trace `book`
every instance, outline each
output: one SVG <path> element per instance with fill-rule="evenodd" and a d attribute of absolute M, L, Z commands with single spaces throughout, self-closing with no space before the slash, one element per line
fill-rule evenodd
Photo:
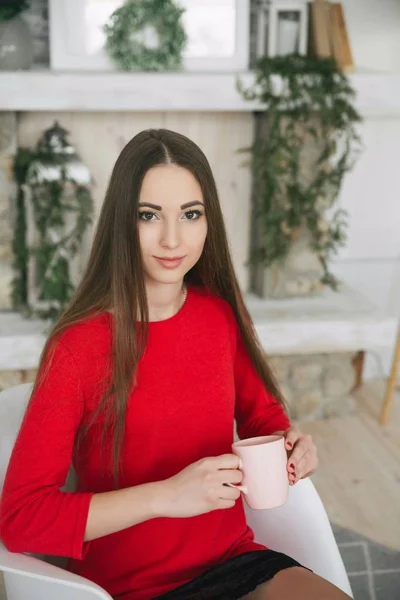
<path fill-rule="evenodd" d="M 311 54 L 320 58 L 333 56 L 331 44 L 330 19 L 330 3 L 325 0 L 314 0 L 309 6 L 310 17 L 309 48 Z"/>
<path fill-rule="evenodd" d="M 341 3 L 332 3 L 330 7 L 330 29 L 332 53 L 337 64 L 340 69 L 345 72 L 352 72 L 354 69 L 354 65 L 351 48 L 344 15 L 343 7 Z"/>

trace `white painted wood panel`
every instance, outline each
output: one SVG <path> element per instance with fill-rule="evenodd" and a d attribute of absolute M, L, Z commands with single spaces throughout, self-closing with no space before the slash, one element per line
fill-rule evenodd
<path fill-rule="evenodd" d="M 349 222 L 348 243 L 339 253 L 338 258 L 347 260 L 388 259 L 400 257 L 400 179 L 399 175 L 400 163 L 400 119 L 367 119 L 360 128 L 364 147 L 361 155 L 353 170 L 345 178 L 340 200 L 341 206 L 349 211 Z"/>
<path fill-rule="evenodd" d="M 95 181 L 94 190 L 97 217 L 103 200 L 112 168 L 119 153 L 127 142 L 139 131 L 152 127 L 166 127 L 186 135 L 198 144 L 206 155 L 214 172 L 231 245 L 233 258 L 241 286 L 247 290 L 248 278 L 246 264 L 249 243 L 251 178 L 249 170 L 241 165 L 244 156 L 237 154 L 236 149 L 250 145 L 253 133 L 253 122 L 251 113 L 160 113 L 121 112 L 93 113 L 66 112 L 64 113 L 21 113 L 19 117 L 18 136 L 19 145 L 33 147 L 44 129 L 52 125 L 56 118 L 70 133 L 70 139 L 83 159 L 90 169 Z"/>

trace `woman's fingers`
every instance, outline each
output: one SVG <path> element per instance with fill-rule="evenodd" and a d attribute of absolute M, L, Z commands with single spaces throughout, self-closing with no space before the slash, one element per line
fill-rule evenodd
<path fill-rule="evenodd" d="M 302 457 L 296 464 L 290 463 L 288 472 L 289 476 L 289 483 L 295 483 L 299 480 L 312 474 L 316 469 L 318 465 L 318 460 L 316 451 L 315 447 L 311 447 Z"/>
<path fill-rule="evenodd" d="M 235 507 L 236 501 L 235 499 L 225 499 L 221 498 L 218 502 L 217 509 L 227 509 Z"/>
<path fill-rule="evenodd" d="M 295 446 L 291 454 L 289 459 L 288 464 L 293 463 L 295 467 L 296 467 L 305 454 L 315 447 L 312 440 L 312 436 L 305 434 L 297 441 Z"/>
<path fill-rule="evenodd" d="M 220 487 L 222 491 L 218 494 L 221 499 L 230 500 L 237 500 L 240 496 L 241 492 L 236 487 L 232 487 L 224 485 Z"/>
<path fill-rule="evenodd" d="M 217 478 L 220 483 L 223 484 L 229 483 L 238 484 L 242 481 L 243 475 L 242 471 L 235 469 L 226 469 L 217 472 Z"/>
<path fill-rule="evenodd" d="M 296 443 L 302 436 L 303 435 L 301 431 L 294 427 L 290 428 L 284 432 L 285 442 L 285 446 L 286 450 L 290 452 L 294 447 Z"/>
<path fill-rule="evenodd" d="M 305 455 L 310 449 L 310 445 L 309 441 L 305 435 L 304 437 L 299 440 L 293 450 L 288 460 L 288 469 L 292 471 L 296 469 L 299 463 Z"/>
<path fill-rule="evenodd" d="M 318 462 L 317 455 L 317 450 L 311 436 L 303 433 L 296 428 L 291 428 L 285 432 L 285 443 L 289 456 L 287 467 L 289 483 L 292 485 L 301 479 L 311 474 L 316 470 Z"/>
<path fill-rule="evenodd" d="M 240 465 L 240 459 L 237 455 L 231 454 L 225 454 L 216 457 L 206 458 L 202 461 L 205 466 L 210 466 L 210 465 L 214 468 L 222 470 L 238 469 Z"/>
<path fill-rule="evenodd" d="M 307 452 L 299 462 L 295 473 L 296 477 L 296 481 L 305 477 L 308 475 L 308 464 L 310 461 L 310 457 Z"/>

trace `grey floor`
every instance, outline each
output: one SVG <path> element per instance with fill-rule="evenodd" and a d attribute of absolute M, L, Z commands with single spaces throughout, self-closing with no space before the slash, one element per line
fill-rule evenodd
<path fill-rule="evenodd" d="M 332 525 L 335 536 L 348 573 L 355 600 L 400 600 L 400 552 L 387 548 L 368 539 L 354 532 Z"/>

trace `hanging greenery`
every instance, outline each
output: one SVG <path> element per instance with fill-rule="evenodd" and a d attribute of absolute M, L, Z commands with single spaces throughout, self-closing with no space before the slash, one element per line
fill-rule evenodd
<path fill-rule="evenodd" d="M 0 21 L 5 21 L 10 20 L 17 16 L 21 13 L 26 10 L 30 7 L 30 1 L 26 0 L 1 0 L 0 7 Z"/>
<path fill-rule="evenodd" d="M 12 283 L 12 293 L 11 295 L 13 307 L 20 311 L 27 305 L 27 276 L 28 254 L 26 239 L 26 218 L 22 185 L 26 179 L 26 175 L 34 156 L 34 151 L 27 149 L 20 149 L 17 154 L 14 161 L 14 178 L 18 186 L 18 190 L 16 200 L 16 216 L 14 228 L 14 235 L 12 247 L 14 255 L 14 268 L 15 276 Z"/>
<path fill-rule="evenodd" d="M 185 9 L 181 7 L 173 0 L 129 0 L 115 10 L 104 28 L 106 35 L 106 50 L 121 70 L 152 71 L 179 70 L 182 66 L 182 52 L 188 40 L 183 26 L 181 17 Z"/>
<path fill-rule="evenodd" d="M 294 234 L 304 227 L 311 234 L 312 246 L 322 265 L 324 273 L 322 283 L 335 289 L 338 283 L 328 267 L 329 259 L 346 240 L 347 215 L 344 210 L 334 208 L 345 174 L 351 169 L 360 148 L 360 139 L 356 128 L 361 119 L 353 103 L 355 94 L 346 75 L 338 70 L 333 60 L 296 55 L 289 55 L 262 59 L 256 65 L 254 82 L 248 89 L 239 81 L 238 87 L 244 98 L 260 104 L 260 112 L 256 114 L 257 132 L 252 147 L 243 150 L 250 152 L 255 184 L 254 214 L 259 232 L 257 243 L 252 252 L 251 261 L 269 266 L 284 259 L 289 251 Z"/>
<path fill-rule="evenodd" d="M 90 174 L 66 139 L 67 132 L 56 123 L 53 127 L 46 131 L 39 141 L 36 150 L 20 149 L 16 156 L 14 164 L 14 174 L 18 185 L 17 208 L 13 245 L 15 259 L 14 264 L 16 275 L 13 282 L 12 298 L 14 307 L 27 315 L 50 319 L 57 318 L 69 300 L 74 290 L 71 274 L 71 264 L 79 252 L 85 231 L 92 221 L 93 203 L 89 187 Z"/>

